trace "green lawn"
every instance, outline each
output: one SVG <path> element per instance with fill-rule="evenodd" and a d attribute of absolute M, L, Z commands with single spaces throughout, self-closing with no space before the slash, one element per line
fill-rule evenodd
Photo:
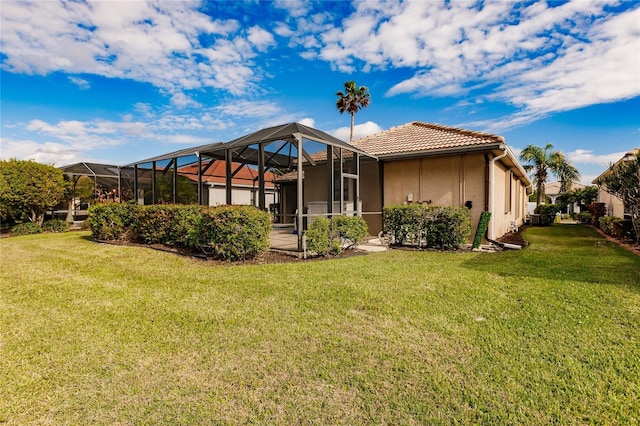
<path fill-rule="evenodd" d="M 550 228 L 529 228 L 525 237 L 532 243 L 524 250 L 494 254 L 392 251 L 327 261 L 294 262 L 289 264 L 223 266 L 142 248 L 101 245 L 89 241 L 88 233 L 49 234 L 0 240 L 0 424 L 217 424 L 254 423 L 287 424 L 631 424 L 640 422 L 640 258 L 608 243 L 589 228 L 576 225 L 556 225 Z"/>

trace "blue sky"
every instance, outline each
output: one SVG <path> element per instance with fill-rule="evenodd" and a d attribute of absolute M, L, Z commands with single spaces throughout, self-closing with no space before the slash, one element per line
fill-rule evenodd
<path fill-rule="evenodd" d="M 586 184 L 627 151 L 640 145 L 640 1 L 511 2 L 389 1 L 340 2 L 282 1 L 265 2 L 23 1 L 4 1 L 0 4 L 1 158 L 31 159 L 60 166 L 81 161 L 123 164 L 190 146 L 232 139 L 267 126 L 297 121 L 349 140 L 349 115 L 340 115 L 335 108 L 335 94 L 348 79 L 370 88 L 372 104 L 356 115 L 356 138 L 415 120 L 501 134 L 516 153 L 529 144 L 544 146 L 548 141 L 574 161 Z"/>

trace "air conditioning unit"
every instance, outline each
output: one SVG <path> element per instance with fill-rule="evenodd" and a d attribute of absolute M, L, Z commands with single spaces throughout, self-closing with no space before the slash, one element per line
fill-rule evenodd
<path fill-rule="evenodd" d="M 541 216 L 538 214 L 531 214 L 530 217 L 530 221 L 531 225 L 540 225 L 541 223 Z"/>

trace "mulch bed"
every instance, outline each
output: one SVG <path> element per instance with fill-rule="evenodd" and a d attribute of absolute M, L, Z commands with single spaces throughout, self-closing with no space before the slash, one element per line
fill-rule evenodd
<path fill-rule="evenodd" d="M 528 241 L 523 238 L 522 233 L 529 227 L 525 225 L 519 227 L 518 232 L 510 232 L 497 239 L 498 242 L 517 245 L 524 248 L 528 245 Z"/>

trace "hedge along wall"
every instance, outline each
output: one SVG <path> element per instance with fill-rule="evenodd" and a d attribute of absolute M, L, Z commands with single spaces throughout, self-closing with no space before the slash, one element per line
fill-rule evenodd
<path fill-rule="evenodd" d="M 210 207 L 187 205 L 160 205 L 140 206 L 133 204 L 108 203 L 95 205 L 89 209 L 88 222 L 94 239 L 103 241 L 118 240 L 147 244 L 159 244 L 201 251 L 221 259 L 231 261 L 250 259 L 268 250 L 271 219 L 271 215 L 252 206 L 230 206 Z"/>
<path fill-rule="evenodd" d="M 384 229 L 392 235 L 396 244 L 405 245 L 416 245 L 420 247 L 426 247 L 450 250 L 456 250 L 462 245 L 468 243 L 471 235 L 471 211 L 465 207 L 460 208 L 448 207 L 426 206 L 418 204 L 388 206 L 383 209 L 383 215 Z"/>

